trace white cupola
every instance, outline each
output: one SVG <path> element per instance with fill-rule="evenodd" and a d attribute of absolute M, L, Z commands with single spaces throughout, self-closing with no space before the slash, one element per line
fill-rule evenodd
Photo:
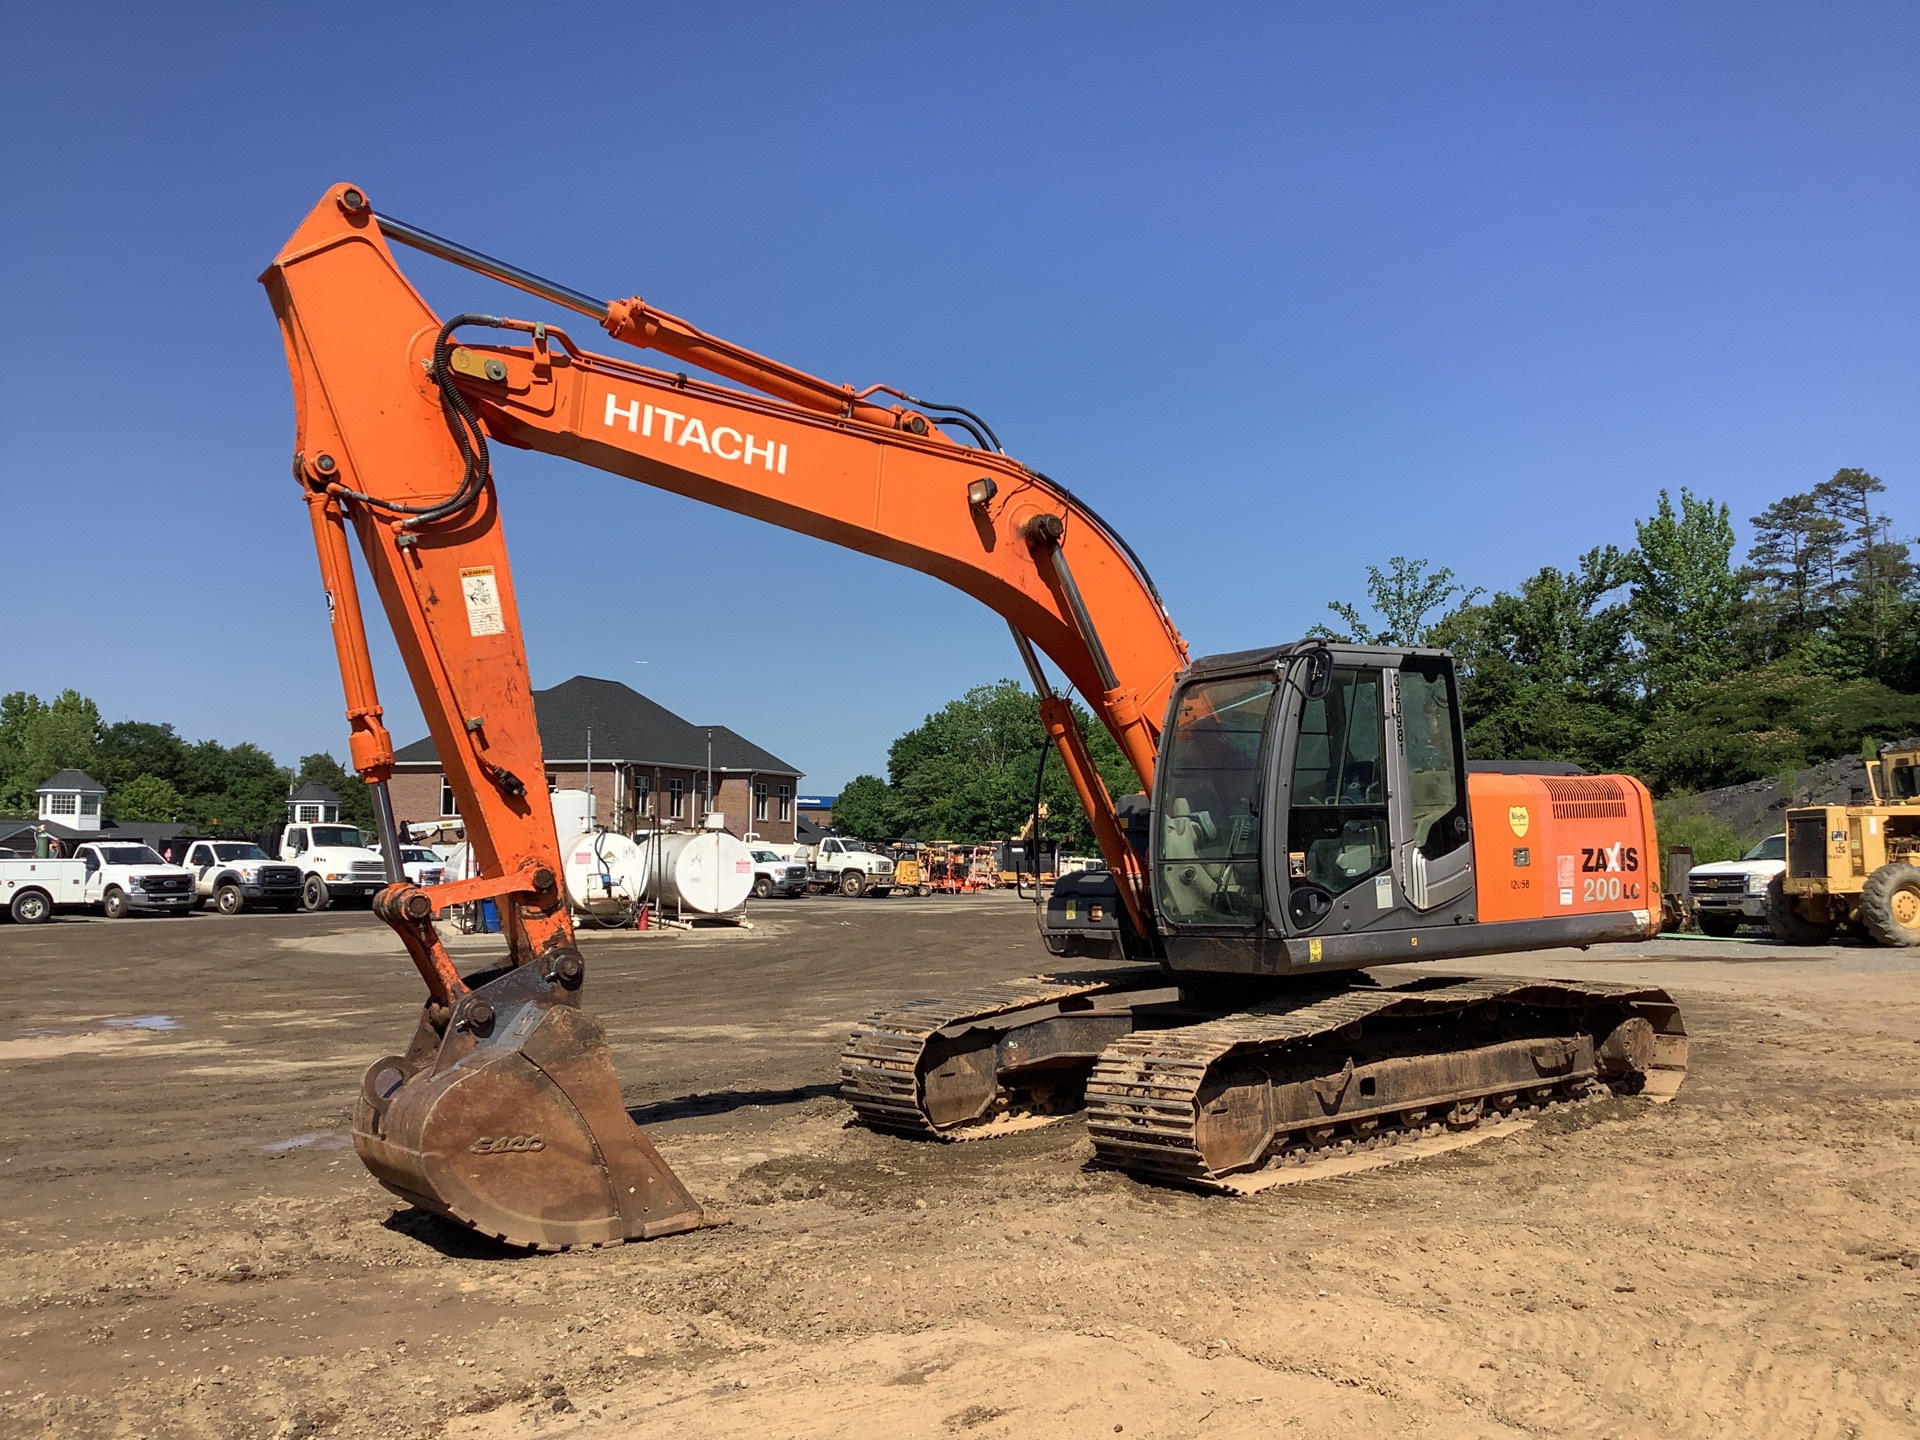
<path fill-rule="evenodd" d="M 106 788 L 81 771 L 69 768 L 61 770 L 37 787 L 38 817 L 76 831 L 99 831 L 102 824 L 102 802 Z"/>

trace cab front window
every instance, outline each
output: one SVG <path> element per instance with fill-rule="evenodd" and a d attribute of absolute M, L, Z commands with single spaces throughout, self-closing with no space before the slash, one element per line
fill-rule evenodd
<path fill-rule="evenodd" d="M 1246 927 L 1256 923 L 1261 911 L 1259 799 L 1267 740 L 1267 721 L 1277 684 L 1271 675 L 1195 682 L 1182 690 L 1168 744 L 1157 816 L 1158 861 L 1156 881 L 1163 913 L 1177 924 Z"/>
<path fill-rule="evenodd" d="M 1920 766 L 1909 763 L 1892 766 L 1890 770 L 1890 798 L 1896 801 L 1909 801 L 1920 797 Z"/>

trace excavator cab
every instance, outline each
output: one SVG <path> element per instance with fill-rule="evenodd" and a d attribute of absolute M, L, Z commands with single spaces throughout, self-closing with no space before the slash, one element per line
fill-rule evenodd
<path fill-rule="evenodd" d="M 1206 658 L 1190 666 L 1172 700 L 1154 801 L 1150 861 L 1156 914 L 1171 969 L 1281 975 L 1301 965 L 1326 964 L 1326 940 L 1369 937 L 1359 950 L 1408 948 L 1397 933 L 1475 919 L 1472 836 L 1456 682 L 1451 658 L 1442 651 L 1305 643 Z"/>

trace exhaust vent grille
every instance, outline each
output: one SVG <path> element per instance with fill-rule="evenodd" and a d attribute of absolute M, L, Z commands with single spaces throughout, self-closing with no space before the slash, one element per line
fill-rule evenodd
<path fill-rule="evenodd" d="M 1608 779 L 1569 777 L 1550 777 L 1543 780 L 1552 802 L 1552 815 L 1555 820 L 1571 820 L 1625 818 L 1628 812 L 1624 789 L 1617 781 Z"/>

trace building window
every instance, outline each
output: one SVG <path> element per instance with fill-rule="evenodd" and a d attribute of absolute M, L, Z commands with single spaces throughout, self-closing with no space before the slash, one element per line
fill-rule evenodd
<path fill-rule="evenodd" d="M 766 821 L 769 815 L 768 798 L 768 787 L 765 781 L 754 781 L 753 786 L 753 812 L 755 821 Z"/>
<path fill-rule="evenodd" d="M 670 782 L 670 817 L 676 819 L 684 818 L 685 813 L 685 782 L 681 779 L 675 779 Z"/>
<path fill-rule="evenodd" d="M 94 816 L 100 813 L 100 796 L 92 794 L 81 795 L 79 814 L 86 816 Z"/>
<path fill-rule="evenodd" d="M 780 785 L 778 792 L 778 820 L 782 822 L 790 822 L 793 817 L 793 788 L 789 785 Z"/>
<path fill-rule="evenodd" d="M 322 805 L 316 804 L 301 804 L 296 807 L 295 820 L 302 823 L 322 822 L 324 818 Z"/>
<path fill-rule="evenodd" d="M 459 813 L 457 802 L 448 780 L 443 775 L 440 786 L 440 816 L 445 817 L 457 817 Z"/>
<path fill-rule="evenodd" d="M 77 795 L 70 793 L 57 793 L 46 796 L 46 808 L 44 813 L 54 815 L 73 815 L 77 813 Z"/>
<path fill-rule="evenodd" d="M 652 815 L 651 802 L 651 776 L 637 775 L 634 778 L 634 797 L 635 813 L 638 818 Z"/>

